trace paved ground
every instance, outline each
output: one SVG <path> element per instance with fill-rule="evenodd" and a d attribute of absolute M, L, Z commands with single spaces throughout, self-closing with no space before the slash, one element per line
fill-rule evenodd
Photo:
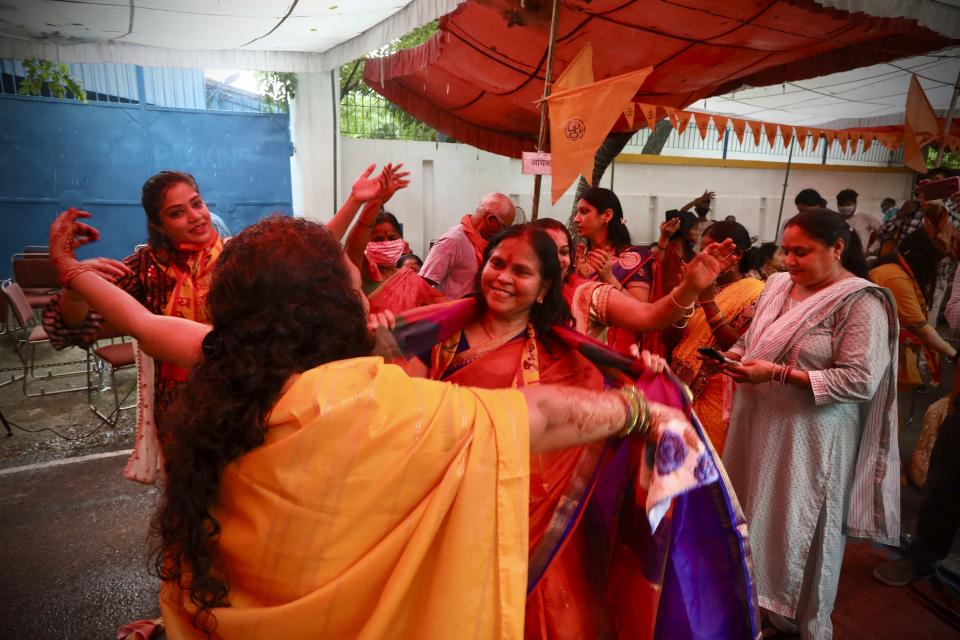
<path fill-rule="evenodd" d="M 123 413 L 117 427 L 106 427 L 91 415 L 84 392 L 24 399 L 18 383 L 0 387 L 0 410 L 15 424 L 13 437 L 0 436 L 0 638 L 35 639 L 65 638 L 86 640 L 114 638 L 117 628 L 128 621 L 157 616 L 158 581 L 148 573 L 147 529 L 157 498 L 157 490 L 125 480 L 121 474 L 126 458 L 122 453 L 133 444 L 133 411 Z M 913 424 L 899 436 L 905 460 L 919 434 L 920 418 L 927 404 L 940 395 L 933 393 L 916 398 Z M 0 384 L 19 367 L 9 336 L 0 336 Z M 913 528 L 920 492 L 913 486 L 904 486 L 902 513 L 905 531 Z M 66 362 L 75 367 L 84 354 L 76 350 L 55 354 L 46 350 L 39 352 L 40 363 Z M 43 381 L 47 391 L 78 383 L 79 377 Z M 113 400 L 110 392 L 94 393 L 95 404 L 108 410 Z M 929 611 L 919 607 L 895 615 L 928 616 Z M 126 392 L 134 378 L 121 375 L 119 388 Z M 954 554 L 948 562 L 960 571 L 960 555 Z M 903 405 L 904 412 L 911 406 L 907 397 Z M 44 367 L 58 372 L 64 367 Z"/>

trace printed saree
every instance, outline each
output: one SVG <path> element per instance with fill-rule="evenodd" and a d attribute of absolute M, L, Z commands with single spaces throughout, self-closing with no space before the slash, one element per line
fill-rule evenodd
<path fill-rule="evenodd" d="M 643 371 L 641 365 L 594 340 L 563 327 L 553 327 L 554 344 L 548 348 L 528 331 L 486 353 L 463 351 L 459 338 L 451 338 L 475 319 L 476 301 L 469 298 L 403 313 L 393 333 L 397 353 L 410 357 L 445 343 L 444 361 L 431 357 L 433 373 L 447 380 L 484 386 L 568 382 L 571 375 L 582 384 L 596 385 L 598 367 L 609 385 L 633 380 L 651 400 L 679 408 L 686 419 L 668 421 L 646 439 L 611 439 L 603 443 L 536 457 L 531 461 L 530 532 L 526 637 L 564 640 L 583 637 L 652 638 L 757 638 L 760 630 L 745 521 L 724 473 L 688 403 L 683 386 L 669 374 L 653 376 Z M 524 373 L 532 343 L 536 349 L 537 373 Z M 431 353 L 438 357 L 442 346 Z"/>
<path fill-rule="evenodd" d="M 718 455 L 722 455 L 728 426 L 733 393 L 733 382 L 729 377 L 718 374 L 709 377 L 696 350 L 701 347 L 718 347 L 702 309 L 697 309 L 684 330 L 682 339 L 673 352 L 671 367 L 676 374 L 690 389 L 694 397 L 693 406 Z M 740 335 L 746 331 L 753 317 L 757 302 L 764 287 L 764 282 L 751 278 L 743 278 L 724 287 L 716 295 L 715 300 L 728 325 Z"/>
<path fill-rule="evenodd" d="M 368 283 L 371 289 L 367 295 L 370 305 L 370 313 L 376 313 L 389 310 L 396 314 L 418 307 L 442 302 L 447 300 L 440 291 L 431 286 L 414 271 L 400 267 L 395 273 L 379 282 Z M 364 289 L 368 289 L 366 281 Z"/>

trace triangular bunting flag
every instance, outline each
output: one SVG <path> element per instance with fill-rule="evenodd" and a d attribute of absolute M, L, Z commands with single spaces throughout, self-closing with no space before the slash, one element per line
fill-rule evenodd
<path fill-rule="evenodd" d="M 773 148 L 775 144 L 776 137 L 777 131 L 777 125 L 769 123 L 764 123 L 764 131 L 770 147 Z"/>
<path fill-rule="evenodd" d="M 661 108 L 663 109 L 670 121 L 673 128 L 676 129 L 678 128 L 680 117 L 680 111 L 674 107 L 662 106 Z"/>
<path fill-rule="evenodd" d="M 941 127 L 936 115 L 915 75 L 912 75 L 906 103 L 903 140 L 904 150 L 903 158 L 904 163 L 918 173 L 927 173 L 926 161 L 922 150 L 923 146 L 936 141 L 941 136 Z"/>
<path fill-rule="evenodd" d="M 795 135 L 794 128 L 780 125 L 780 129 L 781 135 L 783 139 L 784 147 L 787 148 L 791 144 L 793 139 Z"/>
<path fill-rule="evenodd" d="M 723 116 L 714 115 L 713 117 L 714 123 L 716 127 L 718 135 L 718 141 L 722 140 L 726 132 L 727 128 L 727 124 L 730 119 L 729 117 Z"/>
<path fill-rule="evenodd" d="M 551 88 L 551 92 L 554 93 L 593 83 L 592 49 L 592 45 L 588 42 L 570 62 L 564 70 L 562 74 L 556 79 Z"/>
<path fill-rule="evenodd" d="M 761 123 L 756 121 L 748 121 L 748 126 L 751 130 L 753 138 L 754 143 L 755 147 L 760 145 L 761 129 Z"/>
<path fill-rule="evenodd" d="M 808 127 L 798 127 L 800 126 L 794 128 L 794 133 L 801 151 L 805 150 L 805 146 L 809 132 Z"/>
<path fill-rule="evenodd" d="M 875 138 L 875 134 L 870 132 L 865 132 L 862 137 L 863 143 L 862 153 L 866 153 L 870 149 Z"/>
<path fill-rule="evenodd" d="M 637 103 L 631 101 L 628 106 L 624 110 L 623 115 L 627 121 L 627 125 L 629 129 L 633 129 L 636 122 L 637 108 Z"/>
<path fill-rule="evenodd" d="M 730 121 L 734 132 L 737 138 L 738 142 L 742 145 L 745 132 L 747 125 L 745 119 L 731 118 Z"/>
<path fill-rule="evenodd" d="M 710 123 L 710 114 L 699 112 L 693 112 L 693 117 L 700 134 L 702 140 L 705 140 L 707 131 Z"/>
<path fill-rule="evenodd" d="M 643 114 L 651 131 L 656 128 L 657 118 L 657 109 L 656 105 L 648 104 L 641 104 L 643 103 L 637 105 Z"/>
<path fill-rule="evenodd" d="M 552 158 L 552 201 L 554 205 L 580 174 L 591 183 L 596 152 L 614 125 L 631 102 L 642 84 L 652 71 L 652 66 L 564 91 L 552 93 L 548 98 L 550 127 L 550 142 Z"/>
<path fill-rule="evenodd" d="M 682 136 L 690 122 L 691 116 L 690 112 L 682 111 L 678 111 L 677 115 L 678 117 L 678 123 L 676 127 L 677 132 L 678 136 Z"/>
<path fill-rule="evenodd" d="M 850 136 L 851 150 L 852 153 L 857 153 L 858 149 L 863 138 L 863 132 L 850 132 Z"/>

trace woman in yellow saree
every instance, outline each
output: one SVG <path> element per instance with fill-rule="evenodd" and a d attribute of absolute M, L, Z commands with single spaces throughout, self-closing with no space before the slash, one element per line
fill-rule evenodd
<path fill-rule="evenodd" d="M 733 395 L 733 383 L 730 378 L 716 372 L 712 376 L 704 365 L 698 348 L 711 347 L 723 352 L 729 349 L 748 328 L 764 285 L 763 281 L 743 275 L 749 267 L 750 236 L 746 229 L 737 222 L 721 221 L 708 227 L 701 240 L 701 246 L 729 239 L 733 241 L 740 259 L 717 278 L 716 283 L 706 288 L 700 295 L 700 305 L 684 329 L 681 340 L 673 352 L 671 366 L 677 376 L 687 384 L 694 397 L 693 406 L 718 455 L 723 453 Z"/>

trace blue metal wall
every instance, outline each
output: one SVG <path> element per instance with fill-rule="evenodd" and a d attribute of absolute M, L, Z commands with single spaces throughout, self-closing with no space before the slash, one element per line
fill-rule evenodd
<path fill-rule="evenodd" d="M 292 213 L 289 158 L 292 152 L 287 116 L 161 108 L 139 104 L 87 103 L 0 95 L 0 230 L 0 277 L 10 277 L 9 256 L 26 245 L 45 244 L 49 225 L 58 212 L 73 205 L 94 213 L 93 224 L 101 230 L 101 242 L 82 251 L 83 256 L 102 255 L 121 258 L 129 254 L 135 245 L 146 241 L 145 216 L 139 203 L 140 187 L 149 176 L 163 169 L 186 170 L 194 175 L 211 210 L 223 217 L 234 233 L 272 212 Z"/>

